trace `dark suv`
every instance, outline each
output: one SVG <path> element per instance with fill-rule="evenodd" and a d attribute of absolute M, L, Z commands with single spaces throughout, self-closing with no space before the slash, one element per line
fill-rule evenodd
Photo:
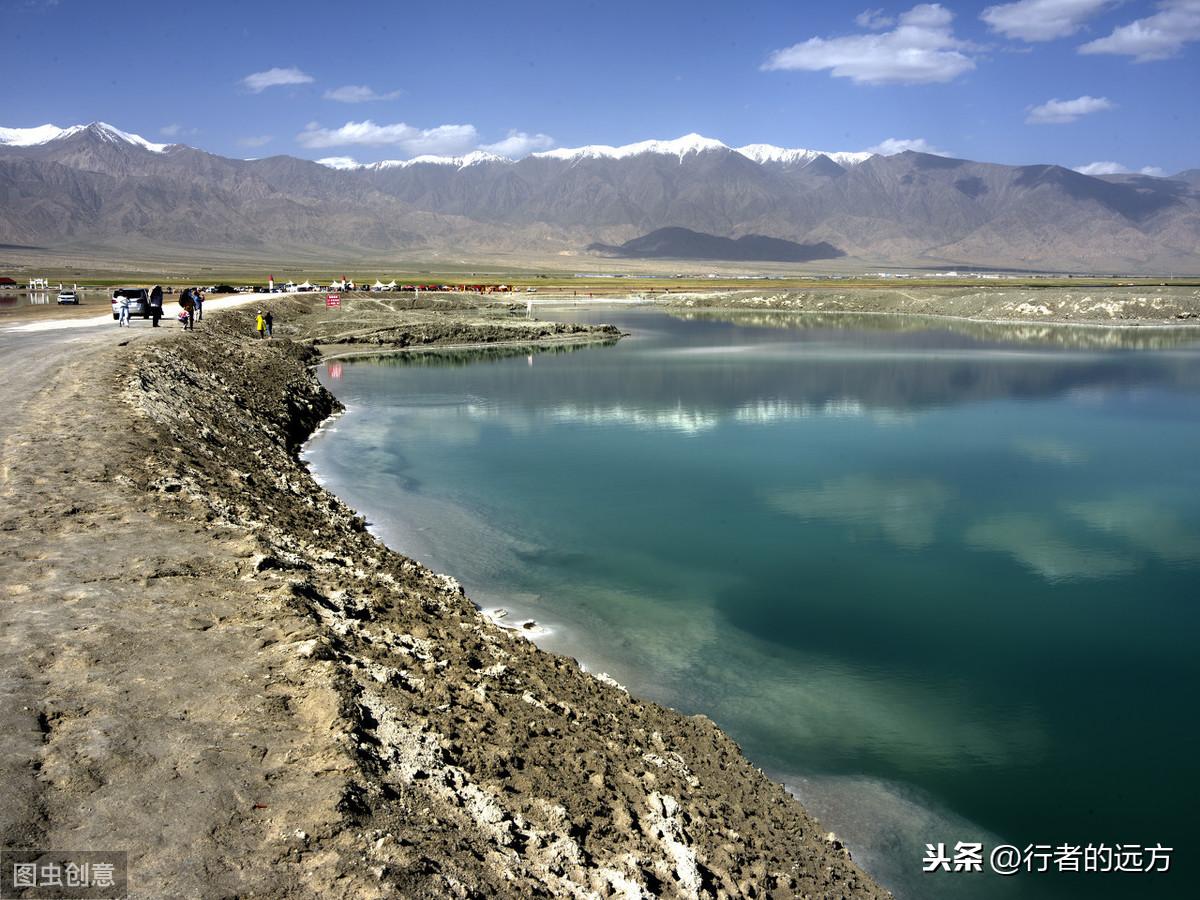
<path fill-rule="evenodd" d="M 129 298 L 129 313 L 131 317 L 138 315 L 146 319 L 150 318 L 151 310 L 148 291 L 143 288 L 136 289 L 115 289 L 112 294 L 112 313 L 114 319 L 119 319 L 120 298 Z"/>

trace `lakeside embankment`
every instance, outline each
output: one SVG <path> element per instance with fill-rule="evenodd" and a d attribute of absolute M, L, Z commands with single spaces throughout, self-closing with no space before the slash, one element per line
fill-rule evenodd
<path fill-rule="evenodd" d="M 15 430 L 5 436 L 3 528 L 21 539 L 4 549 L 6 706 L 5 782 L 18 786 L 0 821 L 5 846 L 125 847 L 130 852 L 131 896 L 212 895 L 391 897 L 659 896 L 886 897 L 780 786 L 766 779 L 713 723 L 646 703 L 483 618 L 455 582 L 389 550 L 369 534 L 360 516 L 314 482 L 296 455 L 302 443 L 337 406 L 310 371 L 323 346 L 337 352 L 480 342 L 615 339 L 613 331 L 524 321 L 510 308 L 405 309 L 368 299 L 328 313 L 303 299 L 272 299 L 278 340 L 251 339 L 252 309 L 211 316 L 196 333 L 126 337 L 126 346 L 92 344 L 67 358 L 14 413 Z"/>
<path fill-rule="evenodd" d="M 654 299 L 669 308 L 734 310 L 748 312 L 882 314 L 908 316 L 938 317 L 992 323 L 1017 323 L 1150 326 L 1200 324 L 1200 290 L 1192 286 L 1144 285 L 1067 287 L 1061 285 L 1031 286 L 902 286 L 867 289 L 846 286 L 802 290 L 709 292 Z"/>

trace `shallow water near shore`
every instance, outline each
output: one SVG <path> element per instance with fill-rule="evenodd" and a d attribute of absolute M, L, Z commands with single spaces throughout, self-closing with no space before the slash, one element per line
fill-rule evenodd
<path fill-rule="evenodd" d="M 683 712 L 705 712 L 734 737 L 753 761 L 786 783 L 880 881 L 904 897 L 1175 897 L 1185 895 L 1195 869 L 1194 767 L 1200 730 L 1193 718 L 1200 563 L 1200 339 L 1195 332 L 1127 333 L 956 327 L 945 322 L 779 317 L 681 317 L 653 309 L 560 310 L 556 319 L 613 323 L 633 334 L 615 346 L 528 353 L 398 357 L 333 364 L 321 376 L 348 409 L 305 449 L 317 477 L 365 514 L 389 545 L 459 579 L 474 600 L 517 627 L 531 618 L 546 630 L 539 642 Z M 994 844 L 1159 844 L 1175 848 L 1170 874 L 921 874 L 924 843 L 974 840 Z"/>

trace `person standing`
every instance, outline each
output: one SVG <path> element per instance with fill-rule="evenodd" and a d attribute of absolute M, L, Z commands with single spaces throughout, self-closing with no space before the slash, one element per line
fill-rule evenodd
<path fill-rule="evenodd" d="M 265 314 L 264 319 L 265 329 L 267 338 L 273 338 L 273 313 L 268 309 Z"/>
<path fill-rule="evenodd" d="M 204 299 L 204 295 L 202 289 L 196 288 L 193 293 L 195 318 L 199 320 L 203 318 L 202 312 Z"/>
<path fill-rule="evenodd" d="M 186 288 L 183 292 L 180 298 L 179 303 L 183 311 L 182 323 L 185 330 L 193 330 L 194 320 L 194 299 L 191 288 Z"/>
<path fill-rule="evenodd" d="M 128 327 L 130 323 L 130 300 L 123 290 L 119 296 L 118 304 L 119 314 L 119 327 Z"/>
<path fill-rule="evenodd" d="M 163 291 L 161 285 L 157 285 L 151 290 L 150 303 L 152 322 L 152 327 L 158 328 L 163 311 Z"/>
<path fill-rule="evenodd" d="M 266 321 L 261 308 L 258 312 L 256 320 L 256 331 L 258 339 L 263 339 L 266 326 Z"/>

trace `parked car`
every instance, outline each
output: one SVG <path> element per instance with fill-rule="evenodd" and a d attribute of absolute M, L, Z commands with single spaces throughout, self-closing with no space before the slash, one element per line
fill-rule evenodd
<path fill-rule="evenodd" d="M 227 284 L 221 284 L 210 288 L 210 293 L 217 294 L 234 294 L 239 292 L 237 288 Z"/>
<path fill-rule="evenodd" d="M 119 318 L 119 302 L 122 297 L 129 299 L 129 316 L 140 316 L 145 319 L 150 318 L 151 312 L 148 289 L 142 288 L 132 289 L 126 288 L 114 290 L 112 294 L 112 312 L 114 320 Z"/>
<path fill-rule="evenodd" d="M 74 290 L 63 290 L 58 293 L 57 298 L 58 304 L 69 304 L 78 305 L 80 301 L 79 299 L 78 292 Z"/>

